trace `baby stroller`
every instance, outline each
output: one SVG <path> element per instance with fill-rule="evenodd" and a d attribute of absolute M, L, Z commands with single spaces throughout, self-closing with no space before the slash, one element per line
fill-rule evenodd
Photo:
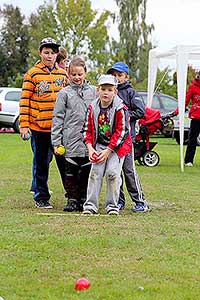
<path fill-rule="evenodd" d="M 144 165 L 151 167 L 157 166 L 159 164 L 160 158 L 158 154 L 154 151 L 151 150 L 156 146 L 157 142 L 150 142 L 150 135 L 159 133 L 163 133 L 167 132 L 168 133 L 173 130 L 173 121 L 168 114 L 162 117 L 159 110 L 146 107 L 146 112 L 143 118 L 139 120 L 138 124 L 138 128 L 134 145 L 134 150 L 135 160 L 138 160 L 139 164 Z"/>

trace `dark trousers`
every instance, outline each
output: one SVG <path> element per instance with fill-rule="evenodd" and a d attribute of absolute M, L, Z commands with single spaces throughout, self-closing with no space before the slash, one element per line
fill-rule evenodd
<path fill-rule="evenodd" d="M 71 157 L 73 158 L 68 158 L 66 159 L 65 168 L 65 185 L 66 197 L 67 197 L 69 201 L 77 202 L 77 204 L 82 204 L 84 203 L 86 199 L 87 191 L 88 179 L 91 166 L 91 164 L 89 161 L 88 157 Z"/>
<path fill-rule="evenodd" d="M 48 187 L 48 183 L 49 167 L 53 157 L 53 148 L 51 142 L 51 133 L 40 132 L 32 130 L 31 145 L 33 153 L 32 176 L 33 176 L 31 190 L 35 191 L 34 198 L 35 201 L 44 200 L 49 200 L 50 196 Z M 64 156 L 55 155 L 56 162 L 57 164 L 64 188 L 65 176 L 65 160 Z"/>
<path fill-rule="evenodd" d="M 146 202 L 142 189 L 138 174 L 137 173 L 135 166 L 134 160 L 134 156 L 133 152 L 131 152 L 125 157 L 122 169 L 123 171 L 125 181 L 127 189 L 128 192 L 131 198 L 134 203 L 138 203 L 138 202 L 142 203 Z M 123 187 L 123 175 L 122 177 L 122 184 L 120 188 L 120 192 L 119 199 L 118 203 L 120 203 L 125 206 L 125 197 Z"/>
<path fill-rule="evenodd" d="M 33 163 L 33 168 L 34 168 L 33 172 L 34 178 L 33 177 L 35 191 L 34 195 L 34 199 L 35 201 L 44 200 L 49 200 L 50 196 L 48 186 L 49 165 L 50 165 L 49 155 L 50 151 L 53 151 L 51 143 L 51 133 L 40 132 L 32 130 L 32 135 L 31 140 L 32 148 L 34 152 Z"/>
<path fill-rule="evenodd" d="M 200 119 L 192 119 L 191 122 L 189 135 L 189 139 L 186 151 L 185 158 L 185 163 L 191 162 L 192 164 L 193 162 L 196 150 L 197 142 L 197 138 L 200 132 Z"/>
<path fill-rule="evenodd" d="M 35 192 L 36 188 L 36 155 L 33 155 L 32 168 L 32 179 L 30 191 Z M 35 139 L 31 139 L 31 146 L 33 154 L 35 154 L 36 148 L 36 146 Z M 50 147 L 48 155 L 48 159 L 49 163 L 52 161 L 53 155 L 53 149 L 51 148 Z"/>

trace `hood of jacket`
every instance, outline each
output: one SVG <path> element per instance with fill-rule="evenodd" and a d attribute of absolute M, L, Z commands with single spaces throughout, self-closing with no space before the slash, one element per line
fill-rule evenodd
<path fill-rule="evenodd" d="M 38 68 L 44 71 L 45 72 L 49 73 L 50 72 L 48 67 L 41 61 L 38 61 L 34 66 L 34 68 Z M 55 63 L 54 66 L 55 69 L 59 69 L 59 67 L 57 63 Z"/>
<path fill-rule="evenodd" d="M 85 80 L 82 85 L 78 85 L 74 83 L 74 82 L 70 80 L 69 85 L 75 90 L 80 90 L 91 87 L 91 85 L 89 81 Z"/>
<path fill-rule="evenodd" d="M 111 104 L 113 109 L 118 110 L 123 109 L 121 108 L 126 108 L 126 107 L 122 99 L 117 95 L 116 95 L 113 100 L 112 104 Z M 100 98 L 97 98 L 96 100 L 91 103 L 91 104 L 93 107 L 94 108 L 98 108 L 98 111 L 100 111 Z"/>
<path fill-rule="evenodd" d="M 194 79 L 193 82 L 194 85 L 200 87 L 200 81 L 196 79 Z"/>
<path fill-rule="evenodd" d="M 126 81 L 122 83 L 119 83 L 117 86 L 118 91 L 125 89 L 132 88 L 130 81 Z"/>

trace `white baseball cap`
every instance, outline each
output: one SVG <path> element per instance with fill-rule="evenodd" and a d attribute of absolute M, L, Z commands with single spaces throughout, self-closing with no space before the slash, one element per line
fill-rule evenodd
<path fill-rule="evenodd" d="M 98 85 L 110 84 L 111 85 L 117 86 L 118 82 L 116 78 L 117 77 L 113 77 L 115 76 L 109 74 L 105 75 L 104 74 L 100 76 L 98 80 Z"/>
<path fill-rule="evenodd" d="M 46 37 L 48 38 L 44 38 L 40 43 L 39 51 L 40 49 L 40 52 L 42 48 L 46 46 L 48 46 L 52 47 L 55 51 L 57 53 L 59 52 L 59 48 L 61 45 L 56 42 L 57 41 L 50 37 Z"/>

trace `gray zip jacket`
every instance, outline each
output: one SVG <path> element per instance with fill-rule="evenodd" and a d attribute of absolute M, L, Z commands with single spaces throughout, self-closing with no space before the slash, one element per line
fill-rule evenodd
<path fill-rule="evenodd" d="M 88 105 L 97 97 L 96 87 L 91 85 L 86 80 L 82 86 L 77 85 L 72 82 L 66 87 L 61 90 L 58 94 L 54 108 L 52 123 L 52 127 L 51 138 L 53 146 L 63 145 L 65 148 L 65 157 L 84 157 L 88 155 L 88 151 L 83 139 L 82 129 L 84 124 Z"/>

